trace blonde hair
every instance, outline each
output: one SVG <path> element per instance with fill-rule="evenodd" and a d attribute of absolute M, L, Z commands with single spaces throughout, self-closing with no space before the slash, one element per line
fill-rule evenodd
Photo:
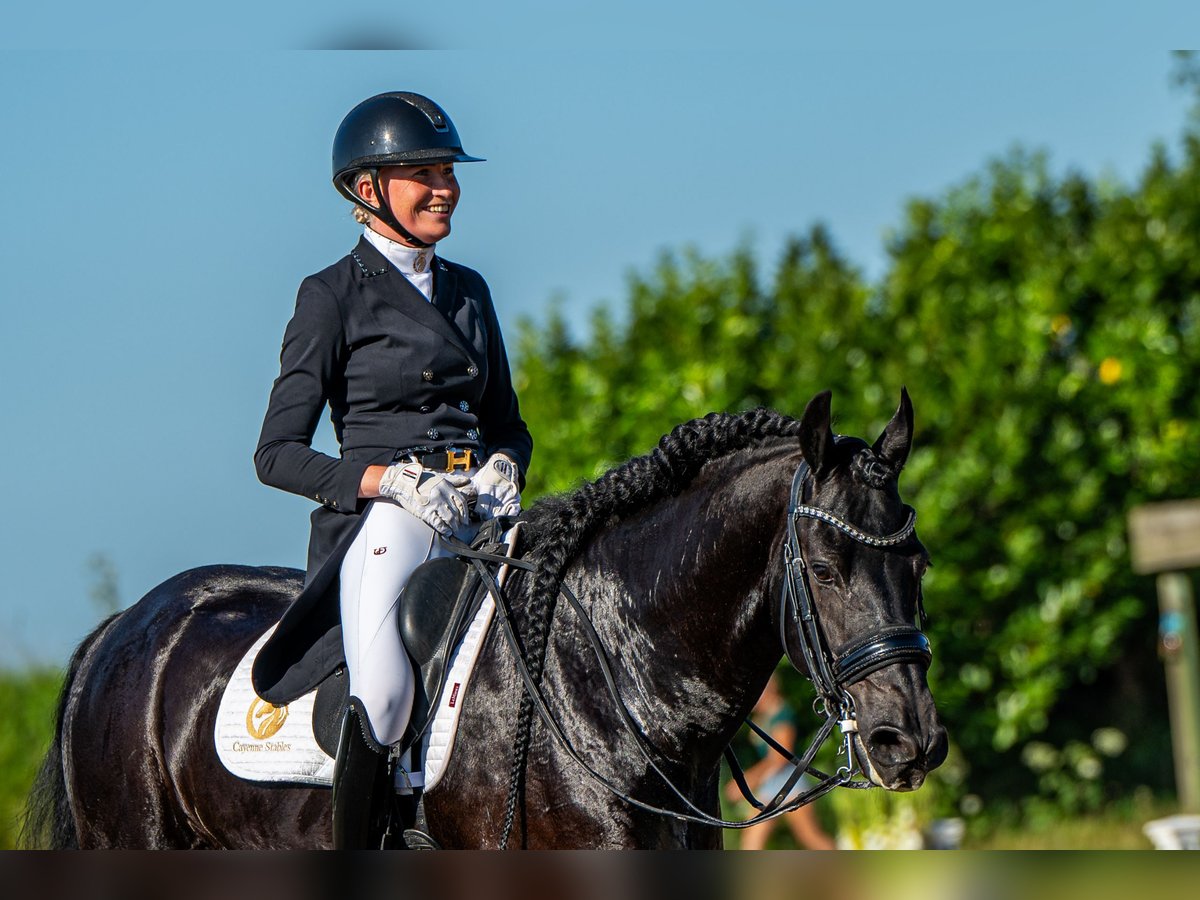
<path fill-rule="evenodd" d="M 360 197 L 358 186 L 364 178 L 369 180 L 370 176 L 368 172 L 360 170 L 355 172 L 350 176 L 346 178 L 347 185 L 351 188 L 351 193 Z M 373 214 L 363 206 L 359 204 L 355 204 L 352 209 L 352 214 L 354 218 L 359 224 L 366 225 L 372 220 Z"/>

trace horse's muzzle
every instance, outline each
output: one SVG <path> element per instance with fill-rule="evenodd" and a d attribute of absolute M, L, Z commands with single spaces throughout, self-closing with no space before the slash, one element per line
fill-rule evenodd
<path fill-rule="evenodd" d="M 888 725 L 878 725 L 865 738 L 859 737 L 869 761 L 868 771 L 873 781 L 890 790 L 909 791 L 919 788 L 923 783 L 927 774 L 945 761 L 948 749 L 948 741 L 946 729 L 938 724 L 923 738 L 908 731 Z"/>

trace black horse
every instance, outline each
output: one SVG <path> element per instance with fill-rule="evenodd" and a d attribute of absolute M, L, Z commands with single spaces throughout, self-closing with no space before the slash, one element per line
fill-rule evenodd
<path fill-rule="evenodd" d="M 507 588 L 524 658 L 573 748 L 619 791 L 649 805 L 678 809 L 681 805 L 637 748 L 638 739 L 650 744 L 664 772 L 698 808 L 717 814 L 720 758 L 782 656 L 779 597 L 787 578 L 784 545 L 790 519 L 799 538 L 808 588 L 825 640 L 835 656 L 872 634 L 914 630 L 927 554 L 910 529 L 888 545 L 865 543 L 854 534 L 893 534 L 909 517 L 896 485 L 911 444 L 912 410 L 907 396 L 875 445 L 832 434 L 828 392 L 814 398 L 799 421 L 762 409 L 739 415 L 715 414 L 677 426 L 651 454 L 630 461 L 570 494 L 540 502 L 529 511 L 525 533 L 535 570 L 512 577 Z M 56 735 L 30 796 L 25 840 L 50 847 L 245 848 L 325 847 L 330 843 L 330 803 L 326 790 L 253 784 L 228 774 L 217 760 L 212 733 L 219 697 L 235 664 L 300 589 L 301 573 L 290 569 L 214 566 L 182 572 L 100 626 L 75 650 L 59 705 Z M 535 714 L 509 646 L 494 623 L 470 685 L 449 770 L 425 799 L 430 833 L 445 847 L 496 847 L 511 824 L 510 846 L 537 847 L 720 847 L 720 828 L 650 812 L 621 799 L 581 768 Z M 864 773 L 889 790 L 914 790 L 945 757 L 947 742 L 926 683 L 925 666 L 908 656 L 872 671 L 848 688 L 858 729 L 852 746 Z M 557 600 L 564 582 L 579 599 L 612 659 L 617 690 L 640 738 L 623 724 L 575 613 Z M 803 501 L 827 519 L 789 517 L 789 487 L 799 466 L 807 465 Z"/>

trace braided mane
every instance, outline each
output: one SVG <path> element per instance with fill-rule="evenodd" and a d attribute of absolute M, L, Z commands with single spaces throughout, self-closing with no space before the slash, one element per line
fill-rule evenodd
<path fill-rule="evenodd" d="M 797 438 L 801 422 L 764 407 L 738 414 L 714 413 L 679 425 L 661 439 L 651 453 L 634 458 L 568 494 L 548 498 L 536 504 L 527 515 L 528 560 L 538 566 L 525 581 L 525 624 L 521 641 L 533 679 L 541 680 L 548 637 L 561 582 L 568 565 L 601 529 L 655 502 L 681 493 L 709 461 L 780 438 Z M 504 835 L 510 833 L 531 737 L 533 702 L 525 692 L 521 696 L 505 817 Z"/>
<path fill-rule="evenodd" d="M 527 535 L 531 548 L 528 558 L 539 565 L 538 576 L 527 585 L 526 601 L 533 607 L 543 598 L 552 602 L 567 566 L 600 530 L 660 500 L 682 493 L 708 461 L 779 438 L 793 438 L 799 436 L 799 421 L 762 407 L 739 414 L 715 413 L 679 425 L 660 439 L 654 451 L 630 460 L 568 494 L 550 497 L 538 502 L 528 513 Z"/>

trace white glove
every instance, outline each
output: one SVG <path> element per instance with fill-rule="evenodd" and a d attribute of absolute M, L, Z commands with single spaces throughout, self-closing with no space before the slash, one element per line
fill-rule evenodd
<path fill-rule="evenodd" d="M 390 465 L 381 478 L 379 489 L 380 495 L 396 502 L 413 515 L 444 536 L 450 536 L 467 519 L 469 497 L 473 492 L 470 478 L 463 474 L 453 473 L 445 475 L 424 469 L 419 463 L 408 462 Z"/>
<path fill-rule="evenodd" d="M 493 454 L 484 466 L 477 470 L 471 480 L 477 495 L 475 509 L 480 518 L 486 520 L 501 515 L 517 515 L 521 509 L 521 499 L 518 484 L 518 467 L 513 460 L 502 454 Z"/>

